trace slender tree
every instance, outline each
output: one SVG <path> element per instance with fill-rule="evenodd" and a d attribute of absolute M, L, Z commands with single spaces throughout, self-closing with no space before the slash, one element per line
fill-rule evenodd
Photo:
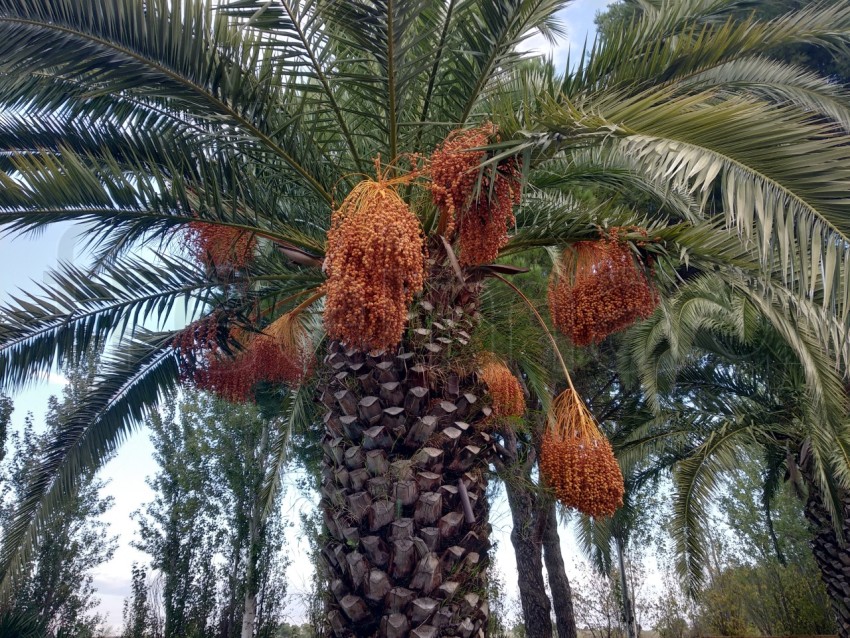
<path fill-rule="evenodd" d="M 268 513 L 262 484 L 274 458 L 271 445 L 276 421 L 261 417 L 256 407 L 232 404 L 192 391 L 167 414 L 153 416 L 149 425 L 160 470 L 149 482 L 156 495 L 139 513 L 140 539 L 136 545 L 152 557 L 152 566 L 162 577 L 163 636 L 214 636 L 223 638 L 271 635 L 280 621 L 286 592 L 285 572 L 289 561 L 285 556 L 284 529 L 279 500 L 272 502 Z M 136 621 L 144 615 L 135 611 L 132 617 Z"/>
<path fill-rule="evenodd" d="M 99 603 L 93 583 L 93 570 L 111 559 L 117 540 L 109 534 L 106 524 L 100 518 L 112 506 L 112 498 L 100 496 L 106 482 L 97 477 L 95 471 L 89 470 L 82 477 L 75 492 L 51 513 L 45 529 L 45 536 L 25 566 L 23 576 L 14 595 L 1 609 L 24 618 L 31 618 L 40 631 L 51 635 L 63 632 L 80 637 L 95 636 L 103 629 L 104 618 L 95 612 Z M 62 393 L 62 398 L 50 397 L 44 427 L 37 428 L 31 414 L 20 431 L 11 431 L 9 453 L 0 467 L 0 525 L 5 531 L 12 524 L 14 512 L 29 487 L 33 470 L 42 462 L 50 442 L 67 426 L 65 418 L 76 409 L 77 402 L 96 369 L 96 359 L 90 359 L 86 364 L 68 371 L 68 383 Z M 13 406 L 10 400 L 3 400 L 4 416 L 10 415 Z"/>

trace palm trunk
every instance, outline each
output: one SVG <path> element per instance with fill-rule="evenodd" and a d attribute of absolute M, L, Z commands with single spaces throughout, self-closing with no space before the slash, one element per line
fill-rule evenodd
<path fill-rule="evenodd" d="M 504 449 L 512 457 L 507 465 L 497 464 L 504 483 L 512 518 L 511 540 L 517 564 L 518 585 L 526 638 L 552 638 L 551 607 L 544 582 L 542 553 L 544 528 L 547 522 L 546 517 L 540 506 L 541 495 L 531 482 L 530 470 L 533 466 L 535 457 L 532 453 L 525 462 L 516 459 L 516 438 L 507 433 Z"/>
<path fill-rule="evenodd" d="M 838 638 L 850 638 L 850 554 L 845 540 L 839 539 L 833 526 L 831 518 L 823 502 L 821 493 L 809 479 L 809 493 L 805 508 L 805 513 L 813 533 L 811 544 L 814 556 L 831 602 L 836 623 Z M 850 494 L 845 491 L 842 495 L 845 539 L 850 541 Z"/>
<path fill-rule="evenodd" d="M 552 595 L 552 602 L 555 614 L 558 638 L 577 638 L 577 631 L 572 600 L 571 588 L 566 572 L 564 561 L 562 557 L 555 501 L 549 501 L 547 508 L 547 520 L 543 538 L 544 558 L 546 570 Z"/>
<path fill-rule="evenodd" d="M 324 361 L 326 379 L 319 396 L 326 408 L 321 503 L 327 534 L 322 552 L 330 576 L 328 622 L 337 637 L 433 638 L 439 636 L 484 636 L 489 615 L 485 577 L 489 545 L 488 503 L 485 497 L 487 461 L 493 444 L 483 421 L 481 388 L 476 384 L 470 359 L 463 361 L 473 323 L 478 287 L 465 285 L 446 299 L 430 296 L 420 305 L 405 340 L 396 352 L 368 354 L 331 343 Z"/>

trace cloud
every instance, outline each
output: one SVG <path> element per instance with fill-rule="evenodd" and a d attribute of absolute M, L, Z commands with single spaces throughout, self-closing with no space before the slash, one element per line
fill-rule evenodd
<path fill-rule="evenodd" d="M 568 57 L 573 65 L 580 57 L 586 42 L 591 45 L 596 32 L 596 26 L 594 20 L 597 12 L 605 10 L 615 0 L 579 0 L 556 14 L 567 35 L 553 44 L 549 42 L 542 36 L 538 34 L 528 39 L 522 46 L 522 50 L 551 56 L 559 69 L 565 67 Z"/>
<path fill-rule="evenodd" d="M 47 377 L 48 383 L 52 385 L 66 386 L 70 383 L 69 379 L 65 376 L 61 374 L 55 373 L 50 373 Z"/>

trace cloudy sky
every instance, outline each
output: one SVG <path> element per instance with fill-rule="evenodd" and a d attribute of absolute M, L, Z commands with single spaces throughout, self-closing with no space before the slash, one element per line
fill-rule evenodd
<path fill-rule="evenodd" d="M 95 575 L 95 585 L 101 600 L 100 611 L 107 614 L 109 623 L 114 627 L 120 627 L 123 600 L 128 595 L 131 565 L 135 561 L 146 562 L 146 556 L 129 546 L 137 526 L 130 518 L 131 514 L 151 499 L 152 493 L 144 481 L 157 470 L 152 458 L 152 449 L 145 432 L 137 432 L 123 447 L 117 456 L 104 470 L 104 478 L 109 481 L 105 492 L 115 498 L 115 504 L 106 517 L 112 532 L 118 536 L 119 546 L 112 561 L 100 567 Z M 0 238 L 0 277 L 3 300 L 8 299 L 18 287 L 33 291 L 36 284 L 44 282 L 48 268 L 62 261 L 74 261 L 80 258 L 80 244 L 73 227 L 53 227 L 33 238 Z M 563 66 L 568 55 L 575 60 L 587 37 L 593 38 L 593 19 L 597 12 L 605 8 L 613 0 L 575 0 L 560 16 L 568 35 L 552 48 L 541 37 L 528 41 L 527 48 L 551 53 L 556 61 Z M 508 595 L 516 597 L 516 566 L 510 544 L 510 515 L 504 499 L 498 499 L 491 512 L 495 540 L 498 544 L 496 560 L 504 575 Z M 14 426 L 21 427 L 27 412 L 32 412 L 40 424 L 49 395 L 60 393 L 64 380 L 60 375 L 53 374 L 15 396 Z M 297 593 L 308 591 L 311 567 L 307 558 L 308 548 L 295 529 L 289 533 L 289 553 L 295 561 L 289 572 L 290 591 L 296 595 L 288 610 L 292 620 L 301 621 Z M 299 512 L 314 507 L 314 503 L 307 501 L 290 486 L 285 504 L 285 515 L 293 521 L 299 521 Z M 563 533 L 565 555 L 575 555 L 570 533 Z"/>

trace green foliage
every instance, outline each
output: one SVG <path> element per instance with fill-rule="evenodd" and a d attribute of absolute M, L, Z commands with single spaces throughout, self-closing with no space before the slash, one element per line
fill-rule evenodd
<path fill-rule="evenodd" d="M 758 496 L 764 480 L 759 462 L 745 460 L 740 469 L 733 473 L 725 483 L 718 507 L 731 531 L 731 542 L 726 550 L 728 563 L 702 596 L 703 621 L 714 631 L 728 635 L 722 628 L 722 610 L 740 609 L 738 622 L 742 631 L 753 628 L 764 635 L 815 635 L 832 633 L 835 628 L 829 609 L 829 601 L 808 543 L 809 533 L 800 501 L 786 490 L 779 491 L 770 502 L 769 510 Z"/>
<path fill-rule="evenodd" d="M 136 516 L 140 526 L 137 547 L 151 556 L 151 566 L 161 574 L 162 637 L 227 637 L 241 635 L 246 596 L 254 598 L 257 604 L 256 636 L 271 636 L 282 618 L 286 590 L 285 571 L 289 561 L 285 554 L 279 494 L 265 518 L 263 484 L 274 467 L 270 440 L 282 423 L 262 417 L 256 407 L 233 405 L 195 391 L 172 405 L 167 413 L 153 416 L 149 422 L 159 471 L 149 482 L 156 495 Z M 134 591 L 125 615 L 125 634 L 139 631 L 155 609 L 143 569 L 135 567 L 133 575 Z"/>
<path fill-rule="evenodd" d="M 10 623 L 13 616 L 30 618 L 44 635 L 62 635 L 83 638 L 99 635 L 104 618 L 95 613 L 98 602 L 93 584 L 92 570 L 111 559 L 117 541 L 100 518 L 112 505 L 112 499 L 99 495 L 105 484 L 90 469 L 80 478 L 79 487 L 60 507 L 52 511 L 46 525 L 45 537 L 24 567 L 24 574 L 13 598 L 4 606 Z M 68 382 L 62 393 L 62 398 L 50 397 L 44 428 L 37 428 L 31 416 L 27 417 L 22 430 L 12 432 L 10 438 L 10 453 L 0 465 L 0 526 L 6 531 L 13 518 L 13 514 L 27 490 L 33 470 L 48 451 L 50 444 L 67 424 L 66 417 L 74 411 L 98 364 L 97 357 L 89 357 L 81 367 L 67 370 Z M 4 398 L 2 402 L 3 418 L 7 419 L 12 409 L 12 402 Z"/>
<path fill-rule="evenodd" d="M 148 571 L 142 566 L 134 563 L 132 567 L 131 584 L 131 595 L 124 603 L 123 613 L 124 629 L 121 638 L 161 638 L 163 634 L 163 627 L 155 607 L 156 601 L 152 600 L 148 579 Z"/>
<path fill-rule="evenodd" d="M 592 638 L 627 638 L 628 634 L 623 614 L 619 573 L 614 569 L 602 576 L 595 568 L 586 567 L 580 571 L 578 578 L 571 579 L 577 627 L 581 630 L 588 632 Z M 641 566 L 633 562 L 628 568 L 630 585 L 634 591 L 635 584 L 640 587 L 640 581 L 644 576 Z M 639 621 L 642 610 L 640 606 L 637 610 Z"/>
<path fill-rule="evenodd" d="M 0 462 L 2 462 L 6 454 L 6 441 L 11 425 L 11 417 L 14 407 L 12 399 L 6 396 L 0 395 Z"/>
<path fill-rule="evenodd" d="M 492 638 L 507 638 L 510 636 L 507 624 L 508 620 L 507 615 L 507 603 L 505 589 L 505 584 L 496 565 L 495 561 L 490 561 L 488 566 L 487 585 L 488 589 L 487 594 L 487 598 L 489 606 L 490 614 L 487 625 L 486 635 Z"/>
<path fill-rule="evenodd" d="M 32 615 L 18 613 L 13 611 L 2 611 L 0 614 L 0 636 L 7 638 L 42 638 L 44 634 L 44 629 Z"/>

